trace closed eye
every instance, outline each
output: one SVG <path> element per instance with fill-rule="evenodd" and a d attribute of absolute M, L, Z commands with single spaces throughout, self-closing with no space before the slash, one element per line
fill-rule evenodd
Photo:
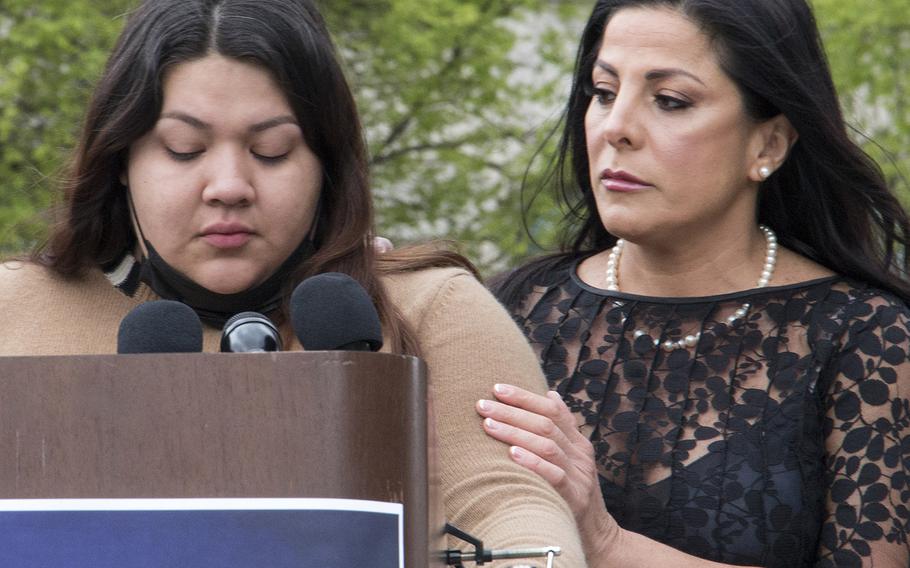
<path fill-rule="evenodd" d="M 288 156 L 290 152 L 286 152 L 282 154 L 278 155 L 270 156 L 259 154 L 255 152 L 251 152 L 254 157 L 258 160 L 266 164 L 276 164 L 281 162 L 285 160 Z"/>
<path fill-rule="evenodd" d="M 178 152 L 166 147 L 167 152 L 174 160 L 183 162 L 190 161 L 202 154 L 205 151 L 201 150 L 192 152 Z"/>

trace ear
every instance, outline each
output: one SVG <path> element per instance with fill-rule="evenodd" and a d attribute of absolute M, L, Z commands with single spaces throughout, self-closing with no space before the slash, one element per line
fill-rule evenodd
<path fill-rule="evenodd" d="M 125 187 L 129 187 L 128 173 L 126 167 L 122 168 L 119 176 L 119 180 L 121 184 Z"/>
<path fill-rule="evenodd" d="M 757 125 L 755 135 L 753 149 L 748 171 L 748 176 L 751 181 L 761 182 L 766 179 L 784 163 L 791 149 L 798 139 L 798 134 L 790 122 L 782 113 L 770 119 Z"/>

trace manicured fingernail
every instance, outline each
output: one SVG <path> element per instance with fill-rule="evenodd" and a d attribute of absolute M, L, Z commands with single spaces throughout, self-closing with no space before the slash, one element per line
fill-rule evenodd
<path fill-rule="evenodd" d="M 488 400 L 482 399 L 483 400 L 479 400 L 477 404 L 479 409 L 482 411 L 488 411 L 492 408 Z"/>
<path fill-rule="evenodd" d="M 494 390 L 497 394 L 506 395 L 511 394 L 511 389 L 508 385 L 502 384 L 494 384 Z"/>
<path fill-rule="evenodd" d="M 511 446 L 509 450 L 510 453 L 513 458 L 519 460 L 525 457 L 525 452 L 520 448 L 515 446 Z"/>
<path fill-rule="evenodd" d="M 488 418 L 484 419 L 484 424 L 488 429 L 493 430 L 497 429 L 498 427 L 498 423 L 492 419 L 491 418 Z"/>

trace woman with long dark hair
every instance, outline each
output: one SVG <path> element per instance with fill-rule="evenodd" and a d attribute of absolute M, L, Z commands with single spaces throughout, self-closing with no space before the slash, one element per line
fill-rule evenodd
<path fill-rule="evenodd" d="M 848 136 L 811 9 L 804 0 L 601 0 L 596 4 L 582 36 L 554 178 L 570 208 L 562 252 L 533 261 L 501 279 L 496 291 L 530 340 L 553 391 L 542 397 L 508 384 L 496 385 L 496 399 L 477 402 L 487 434 L 512 445 L 511 458 L 548 480 L 570 503 L 592 566 L 716 566 L 910 566 L 910 360 L 910 340 L 906 251 L 910 222 L 875 165 Z"/>
<path fill-rule="evenodd" d="M 378 309 L 387 351 L 421 356 L 428 365 L 438 437 L 442 487 L 448 521 L 483 540 L 488 547 L 562 545 L 567 565 L 582 565 L 580 546 L 567 506 L 547 484 L 509 461 L 479 429 L 472 404 L 504 376 L 518 380 L 529 389 L 547 390 L 533 356 L 505 312 L 474 278 L 470 264 L 458 255 L 421 248 L 387 253 L 377 260 L 372 247 L 373 218 L 364 143 L 355 105 L 321 16 L 309 0 L 146 0 L 131 14 L 91 100 L 62 200 L 62 214 L 47 243 L 29 258 L 0 265 L 0 295 L 9 324 L 0 333 L 1 355 L 115 353 L 120 319 L 141 303 L 162 298 L 185 302 L 205 321 L 204 351 L 217 351 L 222 324 L 237 312 L 258 311 L 273 318 L 290 350 L 301 349 L 288 326 L 289 293 L 308 275 L 341 271 L 363 285 Z"/>

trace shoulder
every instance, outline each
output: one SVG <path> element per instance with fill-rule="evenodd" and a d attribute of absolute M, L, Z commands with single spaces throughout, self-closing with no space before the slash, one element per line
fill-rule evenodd
<path fill-rule="evenodd" d="M 570 279 L 577 264 L 592 253 L 573 254 L 567 253 L 558 253 L 540 257 L 529 261 L 516 268 L 506 271 L 493 277 L 489 285 L 494 294 L 507 305 L 527 294 L 535 287 L 542 287 L 547 288 L 558 285 Z"/>
<path fill-rule="evenodd" d="M 822 349 L 822 353 L 848 352 L 863 344 L 868 349 L 874 344 L 881 343 L 881 337 L 886 334 L 893 339 L 910 335 L 910 310 L 903 300 L 890 292 L 860 281 L 838 276 L 807 283 L 793 288 L 796 299 L 781 303 L 769 303 L 768 312 L 772 319 L 781 321 L 796 314 L 803 313 L 799 317 L 810 326 L 809 336 L 816 349 Z"/>
<path fill-rule="evenodd" d="M 28 261 L 13 260 L 0 263 L 0 298 L 4 299 L 5 308 L 14 305 L 20 305 L 32 298 L 46 299 L 48 294 L 64 293 L 72 290 L 74 286 L 80 286 L 85 279 L 67 279 L 55 273 L 46 267 L 36 263 Z"/>
<path fill-rule="evenodd" d="M 454 302 L 464 304 L 490 296 L 479 281 L 467 270 L 455 267 L 430 268 L 384 275 L 381 280 L 392 302 L 407 320 L 413 323 L 421 320 L 425 317 L 427 310 L 440 307 Z"/>
<path fill-rule="evenodd" d="M 450 341 L 461 344 L 486 343 L 497 344 L 526 343 L 511 317 L 506 310 L 486 288 L 471 273 L 459 268 L 433 268 L 407 273 L 384 277 L 383 281 L 392 303 L 419 337 L 419 342 L 425 347 Z"/>
<path fill-rule="evenodd" d="M 7 260 L 0 263 L 0 287 L 6 289 L 21 285 L 26 282 L 39 280 L 53 277 L 53 273 L 45 267 L 31 261 L 17 260 Z"/>
<path fill-rule="evenodd" d="M 517 268 L 494 277 L 490 284 L 491 291 L 510 313 L 519 318 L 525 316 L 529 306 L 533 305 L 550 290 L 563 287 L 571 282 L 578 263 L 592 253 L 576 254 L 560 253 L 537 258 Z"/>
<path fill-rule="evenodd" d="M 82 276 L 65 277 L 42 265 L 29 261 L 12 260 L 0 263 L 0 293 L 5 298 L 17 297 L 21 299 L 36 296 L 46 299 L 48 294 L 79 295 L 91 295 L 112 296 L 119 294 L 100 269 L 89 269 Z"/>
<path fill-rule="evenodd" d="M 450 280 L 466 277 L 471 280 L 477 280 L 474 276 L 464 268 L 458 267 L 433 267 L 416 270 L 383 274 L 381 277 L 386 286 L 390 287 L 389 291 L 393 293 L 397 290 L 430 290 L 438 288 Z"/>
<path fill-rule="evenodd" d="M 893 294 L 862 282 L 839 278 L 825 295 L 823 311 L 824 319 L 835 324 L 839 337 L 832 346 L 836 355 L 833 360 L 842 377 L 858 382 L 874 375 L 886 376 L 889 384 L 895 384 L 900 377 L 901 391 L 906 391 L 910 377 L 910 310 L 904 301 Z"/>
<path fill-rule="evenodd" d="M 788 285 L 836 276 L 836 272 L 798 252 L 786 247 L 780 247 L 777 252 L 776 265 L 774 272 L 774 282 L 781 285 Z"/>
<path fill-rule="evenodd" d="M 493 279 L 498 282 L 519 282 L 547 286 L 558 283 L 570 277 L 579 264 L 592 254 L 577 255 L 571 254 L 556 254 L 536 258 L 497 276 Z"/>
<path fill-rule="evenodd" d="M 827 296 L 826 301 L 829 309 L 847 323 L 872 327 L 880 325 L 890 325 L 899 319 L 906 321 L 910 320 L 910 308 L 901 298 L 890 292 L 860 281 L 843 278 L 839 278 L 835 282 Z"/>
<path fill-rule="evenodd" d="M 122 294 L 109 282 L 101 270 L 93 269 L 78 277 L 64 277 L 37 263 L 18 261 L 0 262 L 0 295 L 5 317 L 14 324 L 0 327 L 0 355 L 27 355 L 108 352 L 112 349 L 111 337 L 115 335 L 121 318 L 139 302 Z"/>

